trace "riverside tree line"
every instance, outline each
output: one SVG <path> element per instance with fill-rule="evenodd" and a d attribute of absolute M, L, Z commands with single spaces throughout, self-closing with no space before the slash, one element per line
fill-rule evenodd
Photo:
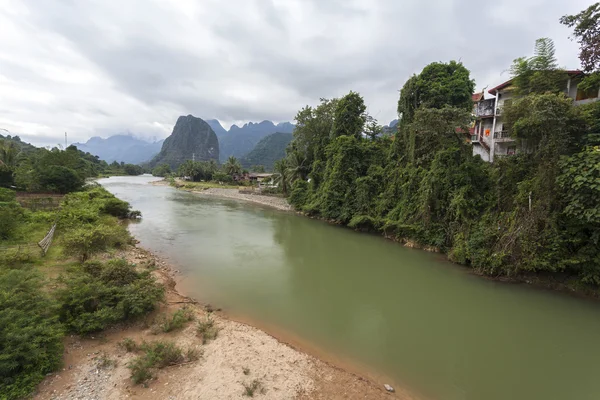
<path fill-rule="evenodd" d="M 412 241 L 447 252 L 450 259 L 469 266 L 483 274 L 511 276 L 536 275 L 581 286 L 600 286 L 600 102 L 578 107 L 564 93 L 567 76 L 565 71 L 557 67 L 553 44 L 548 38 L 536 41 L 534 57 L 516 59 L 511 69 L 514 88 L 519 97 L 504 109 L 505 119 L 511 135 L 522 147 L 531 149 L 490 164 L 473 155 L 465 134 L 472 121 L 472 95 L 475 85 L 467 68 L 461 62 L 433 63 L 407 80 L 400 92 L 397 108 L 400 119 L 396 133 L 386 134 L 368 114 L 362 97 L 354 91 L 339 99 L 323 99 L 318 105 L 304 107 L 296 116 L 297 126 L 285 159 L 278 161 L 275 168 L 292 205 L 300 211 L 358 229 L 380 232 L 387 237 Z M 581 62 L 588 74 L 581 86 L 598 90 L 600 71 L 600 21 L 600 5 L 596 4 L 576 15 L 562 17 L 561 22 L 574 28 L 576 38 L 581 46 Z"/>

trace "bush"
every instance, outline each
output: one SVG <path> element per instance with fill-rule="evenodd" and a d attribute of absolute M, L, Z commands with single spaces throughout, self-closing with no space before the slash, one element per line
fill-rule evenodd
<path fill-rule="evenodd" d="M 198 321 L 196 330 L 198 335 L 202 337 L 203 344 L 206 344 L 209 340 L 213 340 L 217 337 L 219 329 L 214 326 L 214 321 L 209 314 L 204 321 Z"/>
<path fill-rule="evenodd" d="M 137 344 L 133 339 L 129 338 L 124 338 L 123 340 L 118 343 L 118 346 L 128 352 L 136 352 L 139 350 L 139 346 Z"/>
<path fill-rule="evenodd" d="M 19 223 L 23 216 L 23 210 L 17 202 L 11 201 L 13 202 L 0 202 L 0 240 L 4 240 L 12 238 L 17 228 Z"/>
<path fill-rule="evenodd" d="M 52 165 L 39 171 L 39 182 L 42 190 L 46 190 L 66 194 L 78 190 L 83 186 L 84 182 L 74 170 L 60 165 Z"/>
<path fill-rule="evenodd" d="M 62 240 L 65 254 L 78 257 L 82 262 L 87 260 L 91 255 L 116 247 L 120 247 L 130 242 L 131 238 L 127 230 L 122 226 L 116 224 L 114 225 L 98 224 L 96 225 L 88 224 L 79 228 L 72 229 L 63 235 Z"/>
<path fill-rule="evenodd" d="M 73 268 L 66 277 L 62 277 L 60 281 L 63 285 L 57 292 L 57 298 L 60 304 L 60 318 L 65 324 L 69 330 L 79 334 L 85 334 L 101 330 L 120 321 L 126 321 L 142 316 L 155 309 L 156 304 L 164 298 L 164 288 L 157 284 L 148 271 L 138 273 L 132 265 L 123 260 L 113 260 L 103 264 L 96 262 Z"/>
<path fill-rule="evenodd" d="M 63 328 L 55 314 L 55 304 L 42 289 L 41 277 L 35 271 L 28 269 L 11 270 L 7 269 L 0 269 L 0 350 L 0 398 L 5 399 L 15 399 L 27 396 L 44 377 L 48 373 L 57 369 L 61 363 L 63 348 L 62 342 L 63 334 Z"/>
<path fill-rule="evenodd" d="M 305 204 L 307 200 L 308 190 L 308 182 L 304 181 L 305 180 L 298 179 L 293 184 L 291 193 L 289 199 L 290 204 L 295 208 L 299 209 Z"/>
<path fill-rule="evenodd" d="M 154 377 L 154 369 L 158 369 L 177 364 L 183 363 L 186 359 L 183 354 L 183 350 L 174 343 L 165 341 L 159 341 L 151 343 L 143 343 L 140 348 L 144 353 L 131 361 L 128 366 L 131 371 L 131 378 L 135 384 L 144 383 Z M 195 361 L 199 356 L 199 352 L 192 350 L 187 351 L 188 361 Z"/>
<path fill-rule="evenodd" d="M 123 219 L 128 218 L 130 214 L 130 206 L 128 202 L 119 199 L 115 197 L 106 199 L 100 209 L 101 213 L 107 214 Z"/>
<path fill-rule="evenodd" d="M 215 172 L 212 177 L 213 180 L 218 182 L 231 183 L 233 182 L 233 178 L 229 175 L 225 173 L 221 172 Z"/>
<path fill-rule="evenodd" d="M 11 202 L 16 201 L 16 194 L 14 190 L 3 188 L 0 187 L 0 202 Z"/>
<path fill-rule="evenodd" d="M 185 307 L 178 310 L 169 318 L 163 315 L 159 317 L 153 329 L 154 333 L 162 332 L 166 333 L 183 328 L 186 323 L 194 319 L 193 312 L 188 308 Z"/>

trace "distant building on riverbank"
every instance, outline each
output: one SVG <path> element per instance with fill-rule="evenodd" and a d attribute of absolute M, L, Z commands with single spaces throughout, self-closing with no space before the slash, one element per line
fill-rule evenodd
<path fill-rule="evenodd" d="M 473 146 L 473 155 L 480 155 L 483 160 L 493 162 L 495 157 L 512 155 L 523 150 L 518 147 L 516 140 L 511 137 L 504 124 L 502 112 L 505 105 L 510 104 L 516 96 L 514 92 L 513 80 L 511 79 L 487 91 L 493 97 L 485 99 L 484 92 L 473 94 L 475 123 L 470 132 L 470 139 Z M 565 84 L 564 93 L 574 100 L 575 106 L 600 100 L 600 88 L 589 91 L 581 90 L 578 86 L 584 76 L 584 72 L 577 70 L 566 71 L 568 78 Z"/>

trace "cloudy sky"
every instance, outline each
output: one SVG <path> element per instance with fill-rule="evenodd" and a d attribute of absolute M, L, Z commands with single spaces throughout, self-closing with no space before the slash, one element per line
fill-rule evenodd
<path fill-rule="evenodd" d="M 321 97 L 336 97 L 355 89 L 364 96 L 370 113 L 385 124 L 395 117 L 398 91 L 409 76 L 433 61 L 461 60 L 471 70 L 479 89 L 506 81 L 511 60 L 519 56 L 530 55 L 536 37 L 554 38 L 561 66 L 578 68 L 577 45 L 568 39 L 570 31 L 557 21 L 564 14 L 578 12 L 591 4 L 592 0 L 498 0 L 492 3 L 475 0 L 55 0 L 0 0 L 0 126 L 39 146 L 60 143 L 68 131 L 70 142 L 126 132 L 149 139 L 167 137 L 178 115 L 187 114 L 220 120 L 227 129 L 232 123 L 263 120 L 292 121 L 298 109 L 307 104 L 316 104 Z"/>

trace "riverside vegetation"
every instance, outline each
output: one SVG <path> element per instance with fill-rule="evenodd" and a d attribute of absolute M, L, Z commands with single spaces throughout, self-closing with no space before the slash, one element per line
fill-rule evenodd
<path fill-rule="evenodd" d="M 585 291 L 597 292 L 600 280 L 600 102 L 578 107 L 564 95 L 567 74 L 556 66 L 553 43 L 548 39 L 539 39 L 534 57 L 517 59 L 511 69 L 518 98 L 503 110 L 510 133 L 523 151 L 490 164 L 473 155 L 465 134 L 471 123 L 473 81 L 467 68 L 460 62 L 432 63 L 407 81 L 400 92 L 397 111 L 401 118 L 396 132 L 387 135 L 366 112 L 364 101 L 358 93 L 352 92 L 339 99 L 323 99 L 319 105 L 304 107 L 296 116 L 297 126 L 286 157 L 276 163 L 275 170 L 280 176 L 281 187 L 296 210 L 357 229 L 379 232 L 387 237 L 415 242 L 424 247 L 434 247 L 446 252 L 451 260 L 468 266 L 482 274 L 515 278 L 533 277 Z M 576 27 L 575 34 L 582 44 L 582 55 L 593 59 L 586 82 L 597 84 L 600 73 L 600 55 L 589 36 L 598 34 L 600 2 L 578 15 L 564 17 L 563 22 Z"/>
<path fill-rule="evenodd" d="M 59 208 L 34 211 L 23 207 L 16 201 L 15 190 L 0 187 L 0 328 L 0 399 L 14 399 L 27 396 L 46 375 L 60 367 L 63 353 L 63 337 L 70 333 L 85 335 L 102 330 L 117 323 L 136 319 L 152 311 L 163 298 L 165 289 L 156 283 L 149 270 L 143 270 L 121 259 L 102 261 L 94 258 L 96 254 L 110 252 L 132 243 L 132 239 L 121 219 L 140 216 L 131 210 L 129 204 L 116 198 L 98 185 L 84 185 L 84 180 L 106 170 L 98 160 L 71 147 L 64 151 L 17 147 L 15 140 L 5 139 L 2 144 L 3 185 L 14 184 L 23 189 L 35 191 L 42 190 L 66 194 Z M 54 242 L 44 258 L 36 244 L 55 222 L 56 226 Z"/>

